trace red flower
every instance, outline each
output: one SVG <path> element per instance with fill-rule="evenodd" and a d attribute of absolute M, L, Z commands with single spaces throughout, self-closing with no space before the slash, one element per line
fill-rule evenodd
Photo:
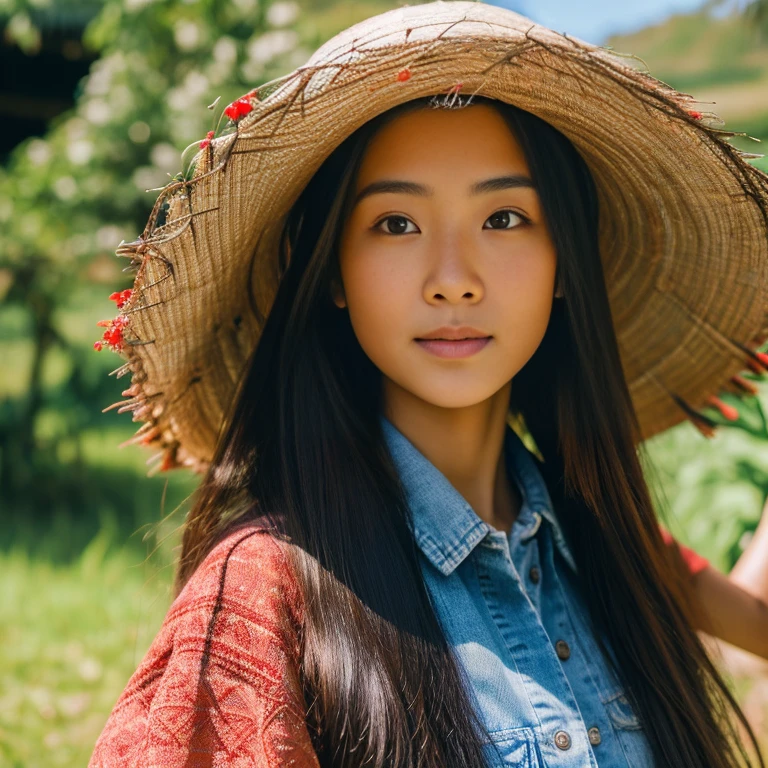
<path fill-rule="evenodd" d="M 691 111 L 690 110 L 689 115 L 695 119 L 698 120 L 702 119 L 703 116 L 701 112 L 695 111 Z"/>
<path fill-rule="evenodd" d="M 132 293 L 132 289 L 125 289 L 125 290 L 117 292 L 112 293 L 109 297 L 109 299 L 115 301 L 118 309 L 122 308 L 124 304 L 130 300 Z"/>
<path fill-rule="evenodd" d="M 252 111 L 253 107 L 246 99 L 240 98 L 230 104 L 225 108 L 224 113 L 227 117 L 234 121 L 238 120 L 245 115 Z"/>
<path fill-rule="evenodd" d="M 204 149 L 209 146 L 211 141 L 214 137 L 214 131 L 209 131 L 206 136 L 206 138 L 199 143 L 199 148 Z"/>
<path fill-rule="evenodd" d="M 119 315 L 113 320 L 104 320 L 97 322 L 97 326 L 106 327 L 101 340 L 94 343 L 94 349 L 101 352 L 104 341 L 113 351 L 118 352 L 122 351 L 124 343 L 123 334 L 124 328 L 128 325 L 129 319 L 127 315 Z"/>
<path fill-rule="evenodd" d="M 398 82 L 404 82 L 411 78 L 411 73 L 407 67 L 398 72 L 396 78 Z"/>

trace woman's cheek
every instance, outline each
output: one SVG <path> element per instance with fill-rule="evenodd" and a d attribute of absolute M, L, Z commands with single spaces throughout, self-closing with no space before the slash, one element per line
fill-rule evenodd
<path fill-rule="evenodd" d="M 394 301 L 387 301 L 385 292 L 377 290 L 355 295 L 349 302 L 350 320 L 357 338 L 363 349 L 371 360 L 380 368 L 396 362 L 398 344 L 410 340 L 403 322 L 406 317 L 405 310 Z"/>

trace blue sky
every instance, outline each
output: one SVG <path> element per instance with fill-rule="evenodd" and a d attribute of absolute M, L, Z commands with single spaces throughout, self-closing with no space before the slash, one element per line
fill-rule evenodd
<path fill-rule="evenodd" d="M 486 0 L 497 5 L 511 8 L 539 23 L 560 32 L 566 32 L 594 44 L 603 44 L 610 34 L 621 32 L 629 32 L 661 21 L 673 13 L 689 12 L 703 6 L 704 0 L 636 0 L 632 2 L 618 0 Z M 735 2 L 727 2 L 723 5 L 733 6 Z"/>

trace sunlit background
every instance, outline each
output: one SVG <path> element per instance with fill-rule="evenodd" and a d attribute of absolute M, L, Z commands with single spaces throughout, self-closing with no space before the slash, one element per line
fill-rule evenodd
<path fill-rule="evenodd" d="M 398 4 L 379 0 L 277 0 L 162 0 L 0 0 L 0 397 L 0 765 L 23 767 L 84 765 L 111 708 L 160 625 L 169 604 L 174 546 L 195 478 L 179 471 L 147 477 L 147 450 L 134 446 L 118 449 L 138 428 L 129 415 L 101 411 L 119 399 L 128 382 L 108 374 L 123 363 L 112 351 L 95 352 L 99 320 L 115 316 L 108 294 L 131 286 L 131 275 L 113 251 L 121 239 L 133 240 L 142 229 L 159 188 L 181 169 L 181 151 L 213 127 L 208 105 L 219 95 L 222 104 L 302 63 L 319 44 L 349 24 Z M 711 105 L 729 129 L 768 141 L 768 1 L 699 3 L 695 0 L 649 0 L 634 5 L 607 0 L 504 0 L 503 4 L 561 32 L 641 57 L 655 76 Z M 652 440 L 648 475 L 671 531 L 726 573 L 738 558 L 756 526 L 768 491 L 768 434 L 764 412 L 766 386 L 759 396 L 738 402 L 740 420 L 727 423 L 716 410 L 706 411 L 724 427 L 708 442 L 688 422 Z M 732 667 L 734 687 L 753 725 L 767 738 L 768 678 L 742 658 Z M 744 136 L 732 141 L 742 149 L 759 153 L 762 145 Z M 768 171 L 766 158 L 751 161 Z"/>

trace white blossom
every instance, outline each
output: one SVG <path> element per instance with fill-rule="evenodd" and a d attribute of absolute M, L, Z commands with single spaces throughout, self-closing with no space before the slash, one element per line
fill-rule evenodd
<path fill-rule="evenodd" d="M 137 144 L 145 143 L 150 138 L 151 132 L 150 126 L 146 122 L 140 121 L 136 121 L 130 125 L 127 131 L 129 137 L 131 141 Z"/>
<path fill-rule="evenodd" d="M 182 19 L 175 24 L 173 29 L 175 42 L 180 49 L 184 51 L 190 51 L 196 49 L 200 44 L 202 35 L 200 27 L 193 21 Z"/>
<path fill-rule="evenodd" d="M 94 148 L 91 142 L 83 139 L 69 143 L 67 146 L 67 154 L 71 163 L 75 165 L 84 165 L 88 163 L 93 155 Z"/>
<path fill-rule="evenodd" d="M 51 150 L 49 144 L 45 141 L 41 139 L 34 139 L 27 145 L 27 155 L 31 163 L 36 166 L 44 165 L 51 157 Z"/>
<path fill-rule="evenodd" d="M 71 176 L 62 176 L 55 180 L 52 185 L 54 193 L 60 200 L 65 201 L 72 199 L 77 194 L 78 188 L 75 179 Z"/>
<path fill-rule="evenodd" d="M 299 12 L 299 5 L 292 0 L 279 0 L 268 7 L 266 18 L 268 24 L 273 27 L 282 27 L 290 25 L 298 18 Z"/>

